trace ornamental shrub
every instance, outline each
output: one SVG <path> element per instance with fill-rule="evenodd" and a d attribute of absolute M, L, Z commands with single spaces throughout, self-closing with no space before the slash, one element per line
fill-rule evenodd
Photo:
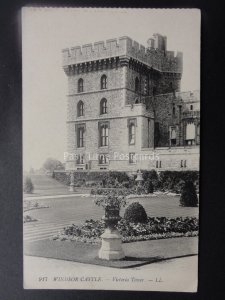
<path fill-rule="evenodd" d="M 195 187 L 192 181 L 186 181 L 183 187 L 181 192 L 180 203 L 181 206 L 190 207 L 197 207 L 198 203 L 198 199 Z"/>
<path fill-rule="evenodd" d="M 124 215 L 124 219 L 129 222 L 136 223 L 146 223 L 147 221 L 147 216 L 146 212 L 144 208 L 141 204 L 137 202 L 134 202 L 128 206 L 125 211 Z"/>
<path fill-rule="evenodd" d="M 156 190 L 159 186 L 159 177 L 156 171 L 154 170 L 143 170 L 143 176 L 144 182 L 148 181 L 152 181 L 151 182 L 153 186 L 153 189 Z"/>
<path fill-rule="evenodd" d="M 180 181 L 185 181 L 183 182 L 190 181 L 191 181 L 196 184 L 198 182 L 199 178 L 199 172 L 197 171 L 161 171 L 159 177 L 159 186 L 160 190 L 169 190 L 173 192 L 177 192 L 177 188 L 179 184 Z"/>
<path fill-rule="evenodd" d="M 119 182 L 120 183 L 127 181 L 129 181 L 129 176 L 126 174 L 128 173 L 116 171 L 110 171 L 108 174 L 109 177 Z"/>
<path fill-rule="evenodd" d="M 145 182 L 144 186 L 146 190 L 147 194 L 152 194 L 154 191 L 154 187 L 152 181 L 149 180 Z"/>
<path fill-rule="evenodd" d="M 23 190 L 25 193 L 32 193 L 34 188 L 33 185 L 31 178 L 27 176 L 24 181 Z"/>
<path fill-rule="evenodd" d="M 176 181 L 178 182 L 174 184 L 173 191 L 176 193 L 181 193 L 182 190 L 184 186 L 185 182 L 185 181 L 181 179 L 182 180 Z"/>

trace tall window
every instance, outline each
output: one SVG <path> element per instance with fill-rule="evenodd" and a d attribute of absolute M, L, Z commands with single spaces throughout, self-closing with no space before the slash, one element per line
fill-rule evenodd
<path fill-rule="evenodd" d="M 162 166 L 161 161 L 157 160 L 156 161 L 156 168 L 161 168 Z"/>
<path fill-rule="evenodd" d="M 193 145 L 195 141 L 196 136 L 195 135 L 195 124 L 193 122 L 189 122 L 186 126 L 186 145 Z"/>
<path fill-rule="evenodd" d="M 102 165 L 107 164 L 109 163 L 109 158 L 108 154 L 100 154 L 99 157 L 99 164 L 104 164 Z"/>
<path fill-rule="evenodd" d="M 83 80 L 81 77 L 78 81 L 78 93 L 83 92 L 84 88 L 83 90 Z"/>
<path fill-rule="evenodd" d="M 173 107 L 172 112 L 174 116 L 176 112 L 175 104 L 173 104 Z"/>
<path fill-rule="evenodd" d="M 79 117 L 84 115 L 84 103 L 81 101 L 79 101 L 77 107 L 77 116 Z"/>
<path fill-rule="evenodd" d="M 181 160 L 181 169 L 182 167 L 186 168 L 186 160 Z"/>
<path fill-rule="evenodd" d="M 135 144 L 135 124 L 133 123 L 132 122 L 129 126 L 129 144 L 131 145 Z"/>
<path fill-rule="evenodd" d="M 100 114 L 106 114 L 107 112 L 107 100 L 104 98 L 103 98 L 100 103 Z"/>
<path fill-rule="evenodd" d="M 129 153 L 129 163 L 131 164 L 135 164 L 136 162 L 136 158 L 135 153 Z"/>
<path fill-rule="evenodd" d="M 138 77 L 136 77 L 135 82 L 135 92 L 138 93 L 139 93 L 140 89 L 140 85 Z"/>
<path fill-rule="evenodd" d="M 101 89 L 107 89 L 107 76 L 105 75 L 104 74 L 101 78 Z"/>
<path fill-rule="evenodd" d="M 84 155 L 83 154 L 79 154 L 77 158 L 77 164 L 84 164 Z"/>
<path fill-rule="evenodd" d="M 170 145 L 172 146 L 176 146 L 176 128 L 174 127 L 170 127 Z"/>
<path fill-rule="evenodd" d="M 83 147 L 84 147 L 84 127 L 78 127 L 77 132 L 77 146 L 78 148 Z"/>
<path fill-rule="evenodd" d="M 107 124 L 103 124 L 102 126 L 101 124 L 100 131 L 100 146 L 108 146 L 108 126 Z"/>

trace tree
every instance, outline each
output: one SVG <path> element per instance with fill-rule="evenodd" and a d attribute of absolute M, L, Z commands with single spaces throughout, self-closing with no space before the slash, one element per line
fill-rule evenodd
<path fill-rule="evenodd" d="M 190 207 L 197 207 L 198 203 L 198 199 L 195 187 L 192 181 L 186 181 L 183 187 L 181 192 L 180 203 L 181 206 Z"/>
<path fill-rule="evenodd" d="M 27 176 L 24 181 L 23 191 L 26 193 L 32 193 L 34 188 L 33 185 L 31 178 Z"/>
<path fill-rule="evenodd" d="M 43 165 L 43 168 L 48 171 L 52 172 L 57 169 L 64 169 L 64 165 L 58 160 L 53 158 L 48 158 Z"/>

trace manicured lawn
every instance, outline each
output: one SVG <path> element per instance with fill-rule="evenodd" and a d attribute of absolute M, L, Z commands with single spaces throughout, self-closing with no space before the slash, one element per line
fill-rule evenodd
<path fill-rule="evenodd" d="M 39 220 L 43 220 L 48 222 L 53 221 L 60 221 L 67 220 L 79 224 L 83 222 L 87 219 L 99 219 L 103 216 L 104 212 L 102 208 L 97 207 L 93 202 L 93 197 L 88 197 L 74 196 L 76 197 L 64 198 L 36 200 L 41 204 L 44 204 L 50 207 L 46 209 L 34 210 L 29 212 L 29 216 L 30 215 Z M 139 201 L 144 207 L 148 215 L 154 217 L 161 217 L 161 216 L 174 218 L 175 217 L 198 216 L 198 208 L 188 208 L 179 206 L 179 197 L 167 196 L 158 196 L 160 197 L 155 197 L 131 199 L 129 200 L 129 204 L 135 201 Z M 121 209 L 121 216 L 123 216 L 125 208 Z"/>
<path fill-rule="evenodd" d="M 30 176 L 33 184 L 34 186 L 34 190 L 32 194 L 25 194 L 25 197 L 29 196 L 35 196 L 54 195 L 60 195 L 71 194 L 71 192 L 69 192 L 69 187 L 61 183 L 54 179 L 50 176 L 42 175 L 36 175 L 36 174 Z M 89 193 L 90 189 L 81 188 L 77 188 L 75 192 L 80 193 Z"/>
<path fill-rule="evenodd" d="M 167 217 L 171 218 L 178 217 L 198 217 L 199 210 L 197 206 L 197 208 L 189 207 L 183 207 L 179 206 L 179 196 L 175 196 L 159 195 L 161 196 L 145 198 L 140 198 L 132 199 L 132 201 L 137 201 L 144 206 L 145 209 L 148 216 L 157 217 Z"/>
<path fill-rule="evenodd" d="M 99 219 L 104 215 L 104 211 L 93 203 L 93 197 L 87 197 L 76 196 L 67 198 L 65 197 L 52 199 L 32 200 L 50 207 L 46 209 L 34 210 L 29 212 L 29 215 L 34 217 L 36 219 L 48 222 L 54 221 L 58 222 L 66 220 L 79 224 L 83 222 L 87 219 Z M 198 217 L 198 208 L 188 208 L 179 206 L 179 196 L 158 195 L 157 197 L 150 197 L 129 199 L 129 203 L 137 201 L 143 205 L 146 211 L 148 216 L 157 217 L 167 217 L 171 218 L 176 217 Z M 68 188 L 50 177 L 43 175 L 33 175 L 31 176 L 34 186 L 34 195 L 46 195 L 69 194 Z M 121 209 L 121 216 L 123 216 L 125 208 Z M 79 189 L 80 190 L 85 194 L 85 190 Z"/>
<path fill-rule="evenodd" d="M 193 255 L 197 255 L 198 251 L 198 240 L 195 236 L 191 238 L 176 238 L 164 240 L 147 241 L 143 242 L 138 242 L 127 244 L 123 244 L 123 248 L 126 254 L 125 260 L 117 261 L 107 261 L 98 259 L 98 253 L 100 246 L 98 245 L 93 245 L 76 242 L 65 242 L 46 240 L 27 244 L 25 250 L 25 255 L 39 256 L 60 259 L 68 260 L 112 267 L 127 268 L 150 263 L 167 259 L 182 257 Z"/>

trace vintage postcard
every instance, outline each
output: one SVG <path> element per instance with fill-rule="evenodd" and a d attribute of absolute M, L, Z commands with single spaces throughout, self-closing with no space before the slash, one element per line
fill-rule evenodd
<path fill-rule="evenodd" d="M 23 109 L 23 214 L 24 289 L 77 289 L 196 292 L 198 287 L 199 178 L 200 126 L 200 9 L 140 9 L 24 7 L 22 13 Z"/>

